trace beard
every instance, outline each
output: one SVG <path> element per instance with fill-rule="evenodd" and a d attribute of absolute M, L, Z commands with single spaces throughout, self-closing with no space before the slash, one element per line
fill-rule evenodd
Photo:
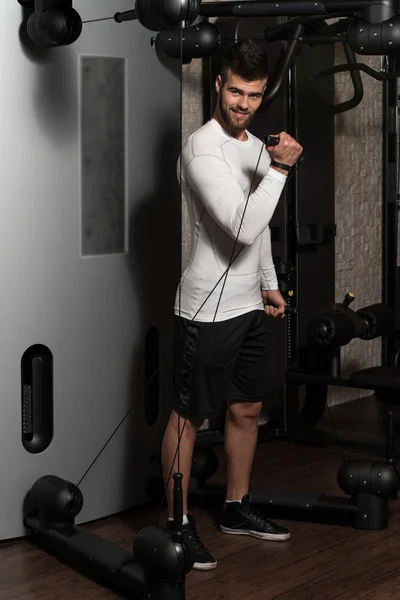
<path fill-rule="evenodd" d="M 222 98 L 220 94 L 218 102 L 218 105 L 221 116 L 224 122 L 227 126 L 230 131 L 235 134 L 247 129 L 254 117 L 254 112 L 253 114 L 249 113 L 246 119 L 235 119 L 234 114 L 231 109 L 225 110 L 222 104 Z"/>

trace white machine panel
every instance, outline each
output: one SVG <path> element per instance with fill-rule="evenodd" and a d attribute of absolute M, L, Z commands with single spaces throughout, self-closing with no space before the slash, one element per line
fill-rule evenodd
<path fill-rule="evenodd" d="M 24 499 L 35 479 L 51 473 L 77 484 L 131 407 L 131 412 L 82 482 L 84 505 L 78 524 L 121 511 L 146 499 L 145 483 L 157 468 L 154 457 L 158 452 L 169 410 L 174 296 L 180 273 L 181 209 L 176 167 L 180 146 L 181 66 L 178 61 L 160 60 L 150 42 L 153 34 L 136 21 L 118 24 L 113 20 L 84 23 L 82 35 L 74 45 L 52 49 L 38 49 L 28 40 L 23 23 L 25 11 L 16 1 L 9 0 L 0 6 L 1 76 L 0 278 L 1 377 L 0 386 L 0 540 L 26 535 L 22 520 Z M 74 5 L 84 22 L 109 17 L 118 11 L 132 10 L 132 0 L 75 0 Z M 41 412 L 43 426 L 49 428 L 51 438 L 32 432 L 32 421 Z M 159 375 L 145 392 L 146 377 L 159 364 Z"/>

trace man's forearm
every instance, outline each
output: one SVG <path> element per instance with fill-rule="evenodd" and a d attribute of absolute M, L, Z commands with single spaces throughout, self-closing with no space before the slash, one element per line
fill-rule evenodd
<path fill-rule="evenodd" d="M 269 291 L 278 289 L 278 281 L 272 255 L 271 234 L 269 226 L 263 231 L 260 253 L 261 286 L 263 291 Z"/>

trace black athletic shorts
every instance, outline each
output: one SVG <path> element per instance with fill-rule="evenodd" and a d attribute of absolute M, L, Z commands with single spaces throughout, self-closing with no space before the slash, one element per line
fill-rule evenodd
<path fill-rule="evenodd" d="M 255 310 L 246 314 L 224 321 L 211 323 L 191 321 L 175 316 L 175 337 L 173 401 L 173 409 L 182 416 L 196 416 L 202 418 L 224 418 L 228 401 L 239 402 L 258 402 L 263 400 L 266 389 L 267 345 L 267 318 L 263 310 Z"/>

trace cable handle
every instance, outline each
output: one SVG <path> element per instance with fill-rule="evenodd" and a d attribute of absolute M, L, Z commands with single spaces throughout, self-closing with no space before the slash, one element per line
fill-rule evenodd
<path fill-rule="evenodd" d="M 280 137 L 275 135 L 268 134 L 262 140 L 265 146 L 268 147 L 277 146 L 280 142 Z"/>
<path fill-rule="evenodd" d="M 118 12 L 113 16 L 114 20 L 118 23 L 135 20 L 137 19 L 136 11 L 135 10 L 132 10 L 123 12 Z"/>

